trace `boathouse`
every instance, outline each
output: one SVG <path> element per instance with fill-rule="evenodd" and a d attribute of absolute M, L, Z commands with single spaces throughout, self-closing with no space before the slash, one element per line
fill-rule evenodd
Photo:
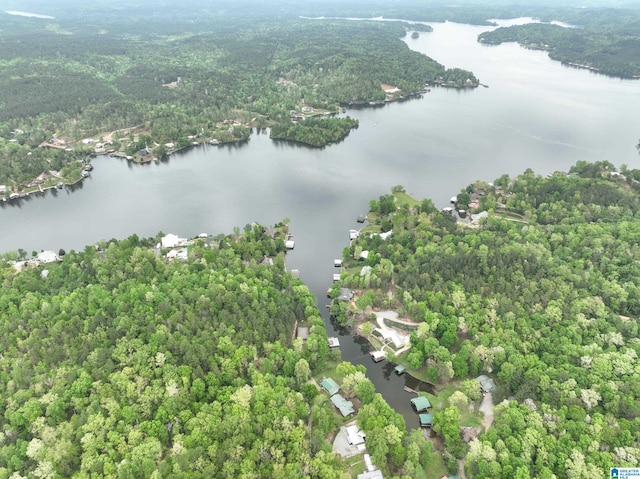
<path fill-rule="evenodd" d="M 370 354 L 372 358 L 375 362 L 379 362 L 385 359 L 386 359 L 386 353 L 383 351 L 371 351 Z"/>
<path fill-rule="evenodd" d="M 431 407 L 431 405 L 429 399 L 423 396 L 419 396 L 410 400 L 411 403 L 415 410 L 419 413 L 425 411 L 429 408 Z"/>
<path fill-rule="evenodd" d="M 428 413 L 421 413 L 420 415 L 419 413 L 420 426 L 423 427 L 431 427 L 433 422 L 433 415 Z"/>

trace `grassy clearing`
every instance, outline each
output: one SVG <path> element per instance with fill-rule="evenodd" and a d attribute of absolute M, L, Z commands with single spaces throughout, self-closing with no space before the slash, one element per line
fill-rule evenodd
<path fill-rule="evenodd" d="M 439 454 L 433 454 L 432 458 L 432 462 L 426 469 L 426 475 L 427 479 L 440 479 L 444 476 L 448 476 L 448 469 L 444 463 L 442 456 Z"/>
<path fill-rule="evenodd" d="M 416 206 L 420 204 L 420 201 L 412 197 L 405 192 L 395 192 L 393 194 L 396 199 L 396 205 L 399 206 L 406 204 L 410 207 Z"/>
<path fill-rule="evenodd" d="M 357 478 L 358 474 L 365 472 L 365 465 L 364 460 L 362 455 L 357 455 L 359 456 L 354 456 L 350 458 L 345 459 L 344 461 L 353 479 Z"/>

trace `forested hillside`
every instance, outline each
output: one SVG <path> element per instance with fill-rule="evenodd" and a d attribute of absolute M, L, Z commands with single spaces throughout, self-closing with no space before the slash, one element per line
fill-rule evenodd
<path fill-rule="evenodd" d="M 114 150 L 135 158 L 142 149 L 157 157 L 175 149 L 213 140 L 217 143 L 247 140 L 251 126 L 275 126 L 284 132 L 301 111 L 304 117 L 341 112 L 341 105 L 386 101 L 383 84 L 399 89 L 394 98 L 401 98 L 423 90 L 426 82 L 438 81 L 451 86 L 478 85 L 474 74 L 456 68 L 448 69 L 420 53 L 411 51 L 401 39 L 407 31 L 400 23 L 303 19 L 291 14 L 225 11 L 224 15 L 211 12 L 195 19 L 189 14 L 165 17 L 160 9 L 155 16 L 122 13 L 119 18 L 106 13 L 98 22 L 91 14 L 85 19 L 74 16 L 51 19 L 18 17 L 2 13 L 0 64 L 0 184 L 8 186 L 8 191 L 19 191 L 46 169 L 46 162 L 62 158 L 65 163 L 94 152 L 94 144 L 101 144 L 99 151 Z M 309 122 L 308 130 L 316 130 L 314 143 L 335 140 Z M 28 156 L 40 145 L 47 150 Z M 81 139 L 91 139 L 94 143 L 82 144 Z M 331 117 L 325 123 L 339 122 Z"/>
<path fill-rule="evenodd" d="M 155 241 L 132 237 L 69 253 L 59 263 L 28 267 L 19 273 L 6 260 L 1 263 L 0 322 L 1 360 L 0 477 L 209 477 L 342 477 L 343 466 L 326 451 L 325 436 L 334 425 L 329 404 L 313 402 L 315 388 L 306 384 L 311 370 L 323 366 L 328 352 L 325 330 L 309 290 L 283 270 L 283 241 L 264 234 L 264 228 L 254 225 L 238 236 L 217 238 L 212 249 L 201 243 L 189 246 L 189 262 L 168 261 L 154 253 Z M 305 345 L 291 342 L 295 322 L 306 318 L 313 327 Z M 265 255 L 274 257 L 275 265 L 259 264 Z M 324 417 L 322 426 L 316 425 L 317 417 Z"/>
<path fill-rule="evenodd" d="M 544 14 L 550 20 L 564 20 L 577 28 L 572 28 L 546 23 L 537 23 L 499 28 L 489 32 L 482 33 L 478 40 L 487 44 L 499 44 L 505 42 L 517 42 L 526 47 L 548 51 L 550 58 L 560 61 L 566 64 L 590 69 L 608 75 L 624 78 L 640 78 L 640 61 L 637 54 L 640 49 L 640 11 L 621 9 L 587 9 L 560 13 L 557 18 Z"/>
<path fill-rule="evenodd" d="M 482 436 L 466 445 L 460 441 L 459 416 L 444 413 L 433 420 L 444 440 L 445 453 L 464 459 L 468 476 L 480 478 L 599 478 L 615 466 L 637 466 L 640 455 L 640 371 L 637 358 L 640 351 L 640 187 L 638 170 L 618 172 L 609 162 L 593 164 L 579 163 L 568 172 L 541 178 L 529 170 L 514 179 L 505 175 L 491 183 L 479 182 L 460 192 L 480 205 L 471 205 L 472 222 L 436 210 L 428 199 L 419 203 L 406 195 L 401 187 L 371 202 L 370 223 L 344 254 L 346 271 L 340 285 L 361 290 L 354 304 L 342 302 L 332 309 L 344 321 L 362 320 L 371 309 L 392 309 L 420 324 L 411 335 L 411 349 L 400 358 L 405 364 L 441 387 L 460 387 L 458 382 L 486 373 L 494 379 L 495 422 Z M 361 251 L 368 251 L 368 258 L 362 259 Z M 393 232 L 383 238 L 379 232 Z"/>
<path fill-rule="evenodd" d="M 112 240 L 67 253 L 59 262 L 8 261 L 18 255 L 7 253 L 0 264 L 0 478 L 163 478 L 349 478 L 362 459 L 343 462 L 330 446 L 339 426 L 354 419 L 367 436 L 367 451 L 387 477 L 420 477 L 431 458 L 431 446 L 421 434 L 408 435 L 403 417 L 391 409 L 364 374 L 364 368 L 340 361 L 340 351 L 330 353 L 324 324 L 310 290 L 284 269 L 284 224 L 268 229 L 254 223 L 228 236 L 194 239 L 186 246 L 187 258 L 180 259 L 155 245 L 159 238 Z M 315 380 L 329 371 L 342 382 L 342 393 L 356 404 L 356 417 L 342 418 Z M 296 338 L 296 325 L 308 327 L 308 338 Z"/>

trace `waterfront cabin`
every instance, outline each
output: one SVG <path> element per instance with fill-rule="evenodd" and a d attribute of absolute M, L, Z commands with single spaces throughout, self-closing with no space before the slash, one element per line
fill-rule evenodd
<path fill-rule="evenodd" d="M 406 367 L 402 365 L 397 365 L 394 370 L 397 375 L 401 375 L 405 373 L 406 371 Z"/>
<path fill-rule="evenodd" d="M 348 288 L 340 288 L 340 292 L 338 298 L 338 300 L 343 301 L 351 301 L 351 300 L 354 296 L 354 292 Z"/>
<path fill-rule="evenodd" d="M 417 396 L 419 397 L 412 398 L 410 402 L 416 411 L 416 412 L 420 413 L 424 411 L 428 411 L 426 410 L 431 407 L 431 405 L 429 399 L 423 396 Z"/>
<path fill-rule="evenodd" d="M 457 202 L 457 196 L 453 196 L 452 198 L 451 196 L 450 203 L 452 204 L 456 204 Z"/>
<path fill-rule="evenodd" d="M 292 239 L 287 239 L 285 242 L 285 248 L 289 250 L 293 250 L 295 246 L 295 241 Z"/>
<path fill-rule="evenodd" d="M 335 283 L 340 281 L 341 277 L 342 276 L 338 273 L 339 274 L 333 274 L 333 282 Z"/>
<path fill-rule="evenodd" d="M 431 427 L 433 422 L 433 416 L 432 414 L 424 413 L 420 413 L 419 416 L 420 426 L 423 427 Z"/>
<path fill-rule="evenodd" d="M 357 239 L 359 236 L 359 231 L 357 230 L 350 230 L 349 233 L 349 239 L 352 240 Z"/>
<path fill-rule="evenodd" d="M 334 267 L 342 267 L 343 263 L 342 259 L 335 259 L 334 262 Z"/>
<path fill-rule="evenodd" d="M 330 348 L 340 347 L 339 339 L 336 337 L 329 337 L 328 340 L 328 344 Z"/>
<path fill-rule="evenodd" d="M 385 359 L 386 359 L 386 353 L 383 351 L 374 351 L 370 352 L 370 355 L 374 361 L 375 362 L 379 362 Z"/>
<path fill-rule="evenodd" d="M 364 444 L 365 440 L 366 434 L 358 429 L 357 425 L 352 425 L 347 427 L 346 425 L 345 430 L 349 444 L 356 446 L 361 445 L 359 444 Z"/>
<path fill-rule="evenodd" d="M 333 394 L 330 399 L 334 406 L 339 410 L 343 417 L 346 417 L 350 415 L 355 413 L 355 410 L 351 401 L 349 401 L 339 394 Z"/>
<path fill-rule="evenodd" d="M 493 379 L 486 375 L 482 375 L 478 377 L 475 379 L 479 382 L 481 389 L 482 393 L 485 394 L 492 391 L 496 388 L 496 385 Z"/>
<path fill-rule="evenodd" d="M 321 380 L 320 384 L 322 388 L 326 390 L 330 396 L 332 396 L 337 393 L 340 389 L 340 386 L 331 378 L 326 378 L 326 377 Z"/>

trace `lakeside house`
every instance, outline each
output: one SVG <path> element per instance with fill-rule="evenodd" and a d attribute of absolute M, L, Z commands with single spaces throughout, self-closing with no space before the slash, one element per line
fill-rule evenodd
<path fill-rule="evenodd" d="M 351 300 L 354 296 L 354 292 L 351 290 L 347 288 L 340 288 L 340 290 L 339 295 L 337 299 L 341 301 L 351 301 Z"/>
<path fill-rule="evenodd" d="M 39 262 L 44 264 L 49 263 L 55 262 L 60 260 L 59 256 L 53 251 L 42 251 L 36 256 L 36 260 Z"/>
<path fill-rule="evenodd" d="M 497 387 L 493 379 L 486 375 L 482 375 L 476 378 L 476 379 L 479 383 L 483 394 L 489 393 L 489 392 L 493 391 Z"/>
<path fill-rule="evenodd" d="M 326 390 L 329 394 L 331 397 L 335 394 L 340 390 L 340 386 L 331 378 L 326 377 L 321 380 L 320 384 L 322 388 Z"/>
<path fill-rule="evenodd" d="M 187 261 L 188 259 L 188 252 L 187 248 L 184 248 L 180 249 L 173 249 L 167 253 L 166 258 L 169 260 L 175 259 L 179 259 L 183 261 Z"/>
<path fill-rule="evenodd" d="M 171 233 L 161 238 L 160 242 L 161 248 L 165 249 L 166 248 L 174 248 L 180 246 L 184 246 L 187 241 L 187 238 L 181 238 L 174 234 Z"/>
<path fill-rule="evenodd" d="M 347 400 L 340 394 L 333 394 L 330 399 L 334 406 L 339 410 L 343 417 L 346 417 L 350 415 L 356 413 L 352 402 Z"/>
<path fill-rule="evenodd" d="M 362 431 L 358 429 L 357 425 L 352 425 L 350 426 L 346 426 L 345 430 L 347 435 L 347 439 L 349 444 L 357 446 L 365 443 L 366 434 Z"/>

